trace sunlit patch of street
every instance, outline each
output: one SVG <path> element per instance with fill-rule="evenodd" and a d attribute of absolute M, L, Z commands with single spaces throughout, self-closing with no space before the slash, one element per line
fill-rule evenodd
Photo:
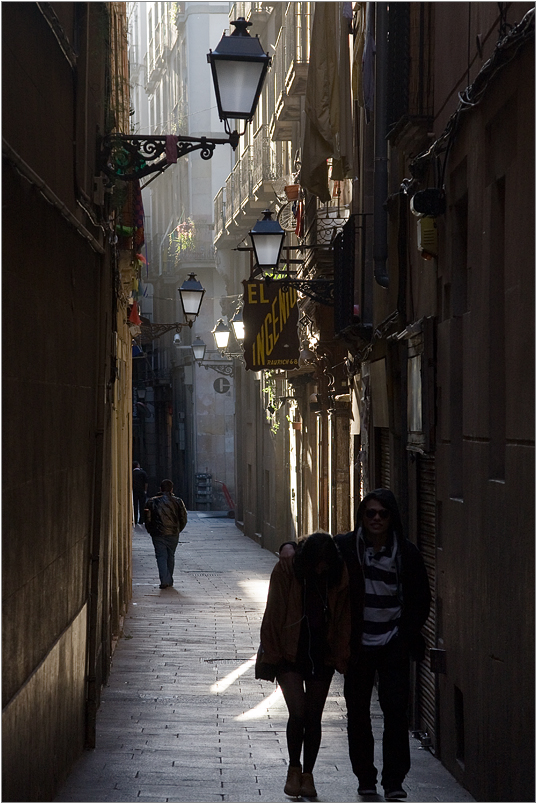
<path fill-rule="evenodd" d="M 256 656 L 254 655 L 251 659 L 244 663 L 210 687 L 210 691 L 216 694 L 224 692 L 227 689 L 239 678 L 251 668 L 255 663 Z"/>

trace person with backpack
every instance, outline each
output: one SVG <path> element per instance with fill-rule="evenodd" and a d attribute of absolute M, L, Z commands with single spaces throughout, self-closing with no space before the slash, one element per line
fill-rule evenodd
<path fill-rule="evenodd" d="M 160 580 L 160 588 L 164 589 L 173 586 L 173 575 L 175 563 L 175 553 L 179 539 L 179 534 L 185 527 L 187 523 L 187 511 L 182 499 L 173 495 L 173 484 L 171 480 L 166 479 L 161 482 L 161 492 L 147 501 L 144 512 L 146 529 L 152 537 Z"/>

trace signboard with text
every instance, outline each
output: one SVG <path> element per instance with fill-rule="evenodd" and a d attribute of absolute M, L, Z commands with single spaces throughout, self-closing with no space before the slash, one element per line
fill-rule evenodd
<path fill-rule="evenodd" d="M 267 285 L 263 280 L 243 280 L 244 290 L 243 323 L 245 332 L 243 344 L 245 361 L 247 369 L 254 371 L 277 369 L 285 369 L 290 370 L 298 368 L 299 353 L 297 292 L 292 287 L 284 291 L 279 281 Z"/>

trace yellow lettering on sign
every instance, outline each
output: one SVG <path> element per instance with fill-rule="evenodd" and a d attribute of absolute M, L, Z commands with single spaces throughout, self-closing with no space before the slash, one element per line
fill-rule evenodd
<path fill-rule="evenodd" d="M 275 297 L 272 303 L 272 322 L 273 340 L 275 344 L 281 332 L 281 325 L 277 333 L 276 329 L 279 319 L 276 313 L 275 308 L 279 298 Z"/>
<path fill-rule="evenodd" d="M 257 360 L 254 359 L 253 363 L 262 366 L 265 364 L 265 352 L 264 327 L 261 327 L 260 331 L 258 332 L 254 346 L 254 358 L 256 357 L 256 350 L 257 352 Z"/>
<path fill-rule="evenodd" d="M 270 308 L 260 323 L 259 329 L 251 344 L 252 365 L 260 369 L 273 364 L 279 364 L 296 365 L 296 359 L 286 359 L 270 360 L 269 357 L 276 348 L 277 343 L 286 326 L 292 310 L 297 304 L 298 297 L 296 289 L 290 288 L 284 290 L 279 287 L 276 293 L 268 292 L 269 299 L 264 284 L 256 282 L 245 283 L 245 301 L 251 305 L 267 304 Z"/>
<path fill-rule="evenodd" d="M 274 345 L 274 341 L 272 333 L 269 328 L 272 320 L 272 317 L 270 313 L 268 313 L 265 318 L 264 324 L 265 338 L 265 344 L 267 357 L 273 351 Z"/>
<path fill-rule="evenodd" d="M 260 303 L 271 303 L 265 298 L 264 291 L 265 287 L 264 283 L 260 284 L 259 288 L 260 292 Z"/>
<path fill-rule="evenodd" d="M 281 328 L 282 330 L 289 316 L 289 298 L 288 293 L 279 288 L 279 294 L 278 294 L 280 313 L 279 315 L 281 324 Z"/>

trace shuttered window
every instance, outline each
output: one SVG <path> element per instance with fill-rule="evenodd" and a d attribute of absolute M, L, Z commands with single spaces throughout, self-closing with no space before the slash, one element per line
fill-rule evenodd
<path fill-rule="evenodd" d="M 418 545 L 423 556 L 428 575 L 432 599 L 431 608 L 428 619 L 422 631 L 426 642 L 426 659 L 418 664 L 417 680 L 419 729 L 431 737 L 433 749 L 437 748 L 437 677 L 430 669 L 428 650 L 436 647 L 436 501 L 435 456 L 419 454 L 417 458 L 418 464 Z"/>

